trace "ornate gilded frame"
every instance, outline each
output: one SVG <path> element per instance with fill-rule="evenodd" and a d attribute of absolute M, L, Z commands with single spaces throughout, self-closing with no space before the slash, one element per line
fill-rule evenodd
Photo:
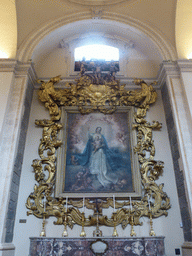
<path fill-rule="evenodd" d="M 119 198 L 134 197 L 141 198 L 141 178 L 140 174 L 138 158 L 137 154 L 134 154 L 134 145 L 136 145 L 137 139 L 136 134 L 136 130 L 132 128 L 132 124 L 134 120 L 134 107 L 128 106 L 127 107 L 123 106 L 118 106 L 117 110 L 114 112 L 119 114 L 124 113 L 127 115 L 127 119 L 128 129 L 130 133 L 130 148 L 131 152 L 130 153 L 131 161 L 132 179 L 133 191 L 129 192 L 121 192 L 121 193 L 113 191 L 114 192 L 104 192 L 98 193 L 100 192 L 94 193 L 90 193 L 76 192 L 74 191 L 70 193 L 63 192 L 63 186 L 65 181 L 66 159 L 66 154 L 67 140 L 66 142 L 67 134 L 67 118 L 68 114 L 73 114 L 79 113 L 78 107 L 62 107 L 61 122 L 63 124 L 63 128 L 60 132 L 58 136 L 63 141 L 62 146 L 58 148 L 57 157 L 57 169 L 55 185 L 55 197 L 64 197 L 69 196 L 73 198 L 80 198 L 87 197 L 91 198 L 96 196 L 96 194 L 98 198 L 106 198 L 115 195 L 115 198 Z"/>
<path fill-rule="evenodd" d="M 35 180 L 39 183 L 35 185 L 34 190 L 29 196 L 27 200 L 26 206 L 28 210 L 27 215 L 32 214 L 39 218 L 48 218 L 55 215 L 56 220 L 53 224 L 65 226 L 65 232 L 68 225 L 71 229 L 75 223 L 82 226 L 82 236 L 85 236 L 84 226 L 95 226 L 102 225 L 115 227 L 120 224 L 125 228 L 129 223 L 132 228 L 131 236 L 135 234 L 133 230 L 133 225 L 141 225 L 140 218 L 144 216 L 152 218 L 156 218 L 168 214 L 167 211 L 170 207 L 170 199 L 163 190 L 163 184 L 158 185 L 156 181 L 163 172 L 164 163 L 154 159 L 155 153 L 155 147 L 152 135 L 153 130 L 160 130 L 162 125 L 157 120 L 150 123 L 145 119 L 147 111 L 150 105 L 156 101 L 157 95 L 152 85 L 147 85 L 144 81 L 139 79 L 135 80 L 135 85 L 139 85 L 142 89 L 129 91 L 125 90 L 125 86 L 120 84 L 115 80 L 114 76 L 109 77 L 100 84 L 101 78 L 100 74 L 87 75 L 84 71 L 81 71 L 81 76 L 75 84 L 70 83 L 66 85 L 66 89 L 56 90 L 54 84 L 60 82 L 60 76 L 52 78 L 49 82 L 39 81 L 42 84 L 38 93 L 40 100 L 45 103 L 45 107 L 48 108 L 51 118 L 50 120 L 36 120 L 35 124 L 43 129 L 43 133 L 39 148 L 39 153 L 40 159 L 35 159 L 32 164 L 35 174 Z M 55 176 L 57 171 L 56 164 L 56 151 L 62 145 L 62 141 L 58 139 L 58 133 L 62 128 L 61 122 L 61 106 L 72 107 L 76 106 L 81 114 L 88 114 L 97 111 L 106 114 L 110 114 L 116 111 L 118 106 L 134 106 L 137 110 L 134 114 L 134 120 L 133 127 L 137 132 L 137 143 L 134 147 L 134 153 L 138 155 L 138 159 L 140 167 L 140 171 L 143 196 L 138 200 L 134 199 L 131 201 L 126 198 L 120 201 L 116 200 L 115 204 L 112 198 L 99 199 L 95 198 L 77 199 L 54 196 L 55 180 Z M 85 213 L 78 209 L 84 206 L 88 209 L 93 210 L 93 214 L 85 218 Z M 115 209 L 111 216 L 104 216 L 102 210 L 111 207 Z M 151 229 L 151 236 L 155 232 Z M 44 174 L 48 171 L 48 176 Z M 113 233 L 116 234 L 116 228 Z"/>

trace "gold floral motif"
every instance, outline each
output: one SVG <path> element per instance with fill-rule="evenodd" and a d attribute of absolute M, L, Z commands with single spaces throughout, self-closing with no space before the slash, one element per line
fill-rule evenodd
<path fill-rule="evenodd" d="M 147 85 L 143 80 L 137 79 L 135 80 L 135 84 L 141 86 L 141 90 L 127 91 L 123 88 L 126 86 L 118 84 L 120 82 L 115 80 L 108 82 L 106 80 L 104 84 L 93 84 L 92 82 L 93 80 L 91 76 L 85 75 L 78 79 L 76 84 L 68 83 L 66 85 L 70 89 L 56 90 L 53 85 L 61 80 L 60 76 L 55 77 L 51 78 L 49 82 L 45 82 L 40 80 L 37 81 L 42 84 L 38 93 L 40 100 L 45 103 L 45 107 L 48 108 L 51 116 L 51 119 L 56 121 L 60 120 L 61 114 L 60 106 L 78 106 L 80 113 L 84 114 L 88 114 L 94 111 L 99 111 L 105 114 L 110 114 L 114 112 L 118 106 L 134 106 L 142 108 L 147 108 L 151 104 L 155 102 L 157 95 L 152 85 Z"/>
<path fill-rule="evenodd" d="M 47 218 L 52 215 L 56 217 L 55 225 L 64 225 L 67 231 L 67 225 L 72 229 L 75 223 L 84 227 L 102 225 L 114 227 L 121 224 L 124 229 L 129 223 L 132 228 L 132 235 L 136 235 L 133 229 L 133 225 L 142 225 L 139 219 L 143 216 L 149 217 L 150 219 L 159 217 L 163 215 L 167 215 L 167 211 L 170 207 L 170 199 L 163 190 L 163 184 L 158 185 L 156 181 L 163 172 L 164 162 L 154 160 L 155 152 L 154 142 L 152 136 L 153 129 L 159 130 L 162 125 L 157 121 L 153 121 L 151 125 L 145 118 L 149 105 L 156 101 L 157 95 L 152 85 L 148 85 L 142 80 L 136 79 L 135 84 L 141 86 L 141 90 L 126 91 L 125 86 L 121 85 L 115 80 L 101 84 L 93 84 L 90 75 L 83 75 L 77 80 L 77 84 L 67 84 L 68 89 L 59 90 L 55 90 L 54 84 L 60 81 L 60 76 L 51 78 L 49 82 L 40 81 L 41 87 L 38 94 L 40 99 L 50 111 L 51 120 L 35 120 L 37 126 L 43 127 L 43 133 L 39 148 L 39 153 L 40 159 L 35 159 L 32 164 L 35 174 L 35 179 L 39 184 L 34 186 L 34 191 L 29 195 L 26 205 L 28 209 L 28 215 L 32 214 L 39 218 Z M 116 211 L 111 217 L 104 215 L 102 210 L 113 206 L 113 198 L 108 198 L 104 199 L 86 198 L 84 202 L 84 206 L 88 209 L 93 210 L 93 214 L 86 218 L 84 214 L 78 209 L 83 207 L 83 199 L 68 199 L 68 208 L 66 208 L 66 200 L 63 198 L 56 198 L 53 196 L 54 192 L 56 168 L 56 150 L 63 143 L 57 137 L 58 133 L 62 126 L 59 122 L 61 115 L 60 106 L 78 106 L 81 113 L 86 114 L 97 111 L 107 114 L 113 113 L 118 106 L 134 106 L 138 108 L 135 114 L 135 122 L 132 128 L 137 130 L 137 144 L 134 148 L 134 152 L 138 154 L 140 166 L 141 179 L 144 195 L 140 200 L 133 201 L 130 208 L 130 201 L 116 201 L 115 205 Z M 46 211 L 44 211 L 43 199 L 46 199 Z M 149 198 L 152 199 L 149 206 Z M 49 175 L 44 175 L 46 171 Z"/>

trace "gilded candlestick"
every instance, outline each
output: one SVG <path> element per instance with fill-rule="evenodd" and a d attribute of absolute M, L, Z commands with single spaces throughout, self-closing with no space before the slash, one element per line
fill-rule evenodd
<path fill-rule="evenodd" d="M 99 228 L 99 218 L 98 214 L 100 213 L 97 212 L 96 226 L 96 230 L 93 231 L 93 237 L 102 237 L 102 232 Z"/>
<path fill-rule="evenodd" d="M 67 237 L 68 236 L 67 227 L 67 208 L 64 216 L 64 230 L 62 234 L 62 237 Z"/>
<path fill-rule="evenodd" d="M 82 230 L 80 236 L 81 237 L 86 237 L 86 234 L 84 229 L 85 221 L 85 214 L 83 211 L 82 216 Z"/>
<path fill-rule="evenodd" d="M 150 218 L 150 230 L 149 235 L 152 236 L 156 236 L 156 235 L 153 229 L 153 222 L 152 217 L 152 213 L 150 210 L 149 214 Z"/>
<path fill-rule="evenodd" d="M 116 228 L 116 223 L 117 219 L 116 218 L 116 213 L 113 213 L 114 219 L 114 228 L 112 236 L 114 237 L 118 237 L 118 234 Z"/>
<path fill-rule="evenodd" d="M 42 229 L 41 234 L 40 232 L 40 237 L 46 237 L 45 226 L 45 218 L 46 212 L 43 212 L 43 216 Z"/>
<path fill-rule="evenodd" d="M 136 236 L 136 234 L 134 230 L 134 218 L 132 214 L 131 216 L 130 219 L 131 217 L 130 221 L 131 227 L 131 231 L 130 235 L 132 236 Z"/>

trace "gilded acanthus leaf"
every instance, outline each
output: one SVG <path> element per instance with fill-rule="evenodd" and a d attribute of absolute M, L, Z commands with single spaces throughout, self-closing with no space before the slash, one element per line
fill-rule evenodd
<path fill-rule="evenodd" d="M 163 190 L 163 184 L 158 185 L 156 181 L 163 172 L 164 163 L 161 161 L 154 160 L 155 152 L 155 147 L 152 135 L 154 129 L 159 130 L 162 125 L 157 121 L 153 121 L 151 125 L 145 118 L 149 105 L 156 101 L 157 95 L 152 85 L 148 85 L 142 80 L 136 79 L 135 84 L 140 86 L 141 89 L 130 91 L 125 90 L 125 86 L 116 81 L 113 74 L 107 75 L 105 80 L 97 71 L 92 75 L 86 74 L 82 65 L 81 75 L 76 84 L 68 83 L 66 89 L 56 90 L 53 85 L 61 80 L 60 76 L 51 78 L 49 82 L 40 81 L 41 87 L 38 94 L 41 101 L 45 103 L 45 107 L 49 109 L 52 120 L 35 120 L 37 126 L 43 127 L 43 132 L 39 147 L 39 155 L 40 159 L 35 159 L 32 164 L 35 174 L 35 179 L 39 185 L 35 185 L 34 190 L 29 196 L 26 203 L 28 214 L 32 214 L 39 218 L 53 216 L 57 219 L 54 224 L 68 226 L 72 229 L 74 224 L 84 226 L 96 226 L 94 225 L 116 226 L 121 224 L 124 229 L 129 223 L 133 228 L 133 225 L 141 225 L 140 218 L 144 216 L 151 218 L 156 218 L 167 214 L 167 210 L 171 207 L 169 198 Z M 137 111 L 134 116 L 135 120 L 132 128 L 137 130 L 137 144 L 134 148 L 134 152 L 138 155 L 138 159 L 140 166 L 140 172 L 143 191 L 143 197 L 139 200 L 121 200 L 116 199 L 114 208 L 114 202 L 112 198 L 101 199 L 95 198 L 85 198 L 84 203 L 85 208 L 93 212 L 86 218 L 80 210 L 83 206 L 83 199 L 68 199 L 68 209 L 66 206 L 66 198 L 54 198 L 54 192 L 56 169 L 56 149 L 61 146 L 62 141 L 58 140 L 58 133 L 62 126 L 59 122 L 61 115 L 61 106 L 78 106 L 80 113 L 84 114 L 88 114 L 94 111 L 99 111 L 106 114 L 110 114 L 114 112 L 118 106 L 133 106 L 137 107 Z M 114 211 L 110 217 L 103 215 L 103 209 L 112 208 Z M 47 199 L 44 206 L 42 199 Z"/>
<path fill-rule="evenodd" d="M 124 86 L 119 84 L 119 81 L 113 80 L 109 82 L 101 80 L 105 83 L 101 84 L 93 83 L 94 79 L 88 75 L 85 74 L 78 79 L 76 84 L 68 83 L 65 85 L 70 89 L 56 90 L 53 85 L 61 80 L 59 76 L 52 78 L 48 82 L 38 81 L 42 83 L 39 92 L 39 99 L 46 104 L 44 105 L 50 110 L 51 119 L 56 121 L 60 119 L 61 113 L 60 106 L 79 106 L 79 111 L 83 114 L 88 114 L 94 111 L 99 111 L 106 114 L 110 114 L 114 112 L 118 106 L 134 106 L 138 107 L 143 108 L 145 112 L 149 105 L 155 102 L 157 95 L 152 85 L 147 85 L 143 80 L 137 79 L 135 80 L 135 84 L 140 86 L 142 88 L 139 90 L 128 91 L 124 89 Z"/>

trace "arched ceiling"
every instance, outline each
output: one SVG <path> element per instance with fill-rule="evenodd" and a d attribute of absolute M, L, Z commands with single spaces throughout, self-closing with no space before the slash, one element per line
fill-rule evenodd
<path fill-rule="evenodd" d="M 145 67 L 145 62 L 150 62 L 149 68 L 152 70 L 145 75 L 151 77 L 156 77 L 159 67 L 163 60 L 175 59 L 175 39 L 174 30 L 175 20 L 176 0 L 169 0 L 169 4 L 166 0 L 147 0 L 143 1 L 137 0 L 117 0 L 111 1 L 105 0 L 101 1 L 103 6 L 98 6 L 98 1 L 94 0 L 81 1 L 81 3 L 76 3 L 80 0 L 16 0 L 18 23 L 18 39 L 19 55 L 22 50 L 23 45 L 25 45 L 25 50 L 22 54 L 30 57 L 35 64 L 35 68 L 38 76 L 42 77 L 47 76 L 45 69 L 48 62 L 55 62 L 60 61 L 62 54 L 66 54 L 65 50 L 61 49 L 60 44 L 62 40 L 69 46 L 69 50 L 92 38 L 100 40 L 107 44 L 112 44 L 122 50 L 126 56 L 128 62 L 133 61 L 137 67 L 139 62 Z M 39 39 L 36 42 L 31 39 L 38 31 L 42 38 L 38 34 Z M 54 24 L 49 32 L 45 33 L 47 24 Z M 31 53 L 27 55 L 25 53 L 31 46 Z M 66 23 L 59 23 L 66 17 Z M 28 39 L 31 40 L 31 45 L 26 43 Z M 125 22 L 126 18 L 132 22 Z M 26 57 L 21 59 L 26 61 Z M 162 47 L 166 48 L 165 52 Z M 60 63 L 64 63 L 63 59 Z"/>
<path fill-rule="evenodd" d="M 134 29 L 127 25 L 120 23 L 107 20 L 83 20 L 85 21 L 74 22 L 55 30 L 47 36 L 39 43 L 34 52 L 33 57 L 33 61 L 38 62 L 42 60 L 46 56 L 50 54 L 55 49 L 60 47 L 60 41 L 63 39 L 65 42 L 74 47 L 78 47 L 79 45 L 86 44 L 90 43 L 98 39 L 98 43 L 100 42 L 105 44 L 109 44 L 109 39 L 114 42 L 115 47 L 121 47 L 121 45 L 124 45 L 128 52 L 129 51 L 128 55 L 134 58 L 133 53 L 136 54 L 135 58 L 143 58 L 150 59 L 158 63 L 162 61 L 163 59 L 154 43 L 145 35 L 138 30 Z"/>
<path fill-rule="evenodd" d="M 95 42 L 105 44 L 111 45 L 117 47 L 121 50 L 121 54 L 125 54 L 127 61 L 137 61 L 137 63 L 145 61 L 149 61 L 153 64 L 154 74 L 154 78 L 155 76 L 160 64 L 164 60 L 158 48 L 150 38 L 140 31 L 136 29 L 125 24 L 119 23 L 114 21 L 104 20 L 94 20 L 86 20 L 70 23 L 62 27 L 55 30 L 45 37 L 40 42 L 36 47 L 32 56 L 32 60 L 35 64 L 36 69 L 38 76 L 45 76 L 41 73 L 42 67 L 46 65 L 48 58 L 50 62 L 52 57 L 55 62 L 54 53 L 58 56 L 57 52 L 60 51 L 60 60 L 64 56 L 65 52 L 60 45 L 61 41 L 68 46 L 70 52 L 74 50 L 78 46 Z"/>

